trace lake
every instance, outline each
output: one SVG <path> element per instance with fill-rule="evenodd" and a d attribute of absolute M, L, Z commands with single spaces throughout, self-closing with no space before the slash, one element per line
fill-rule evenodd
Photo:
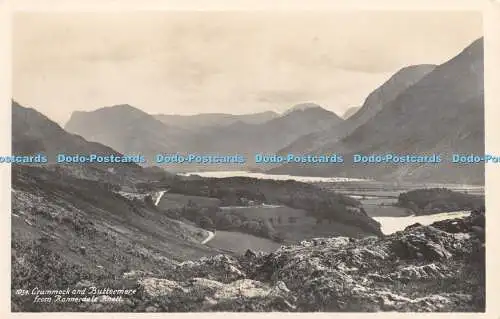
<path fill-rule="evenodd" d="M 261 173 L 255 173 L 244 171 L 208 171 L 206 172 L 195 172 L 177 173 L 181 176 L 185 176 L 198 175 L 202 177 L 224 178 L 231 177 L 248 177 L 260 179 L 285 180 L 293 180 L 301 182 L 311 183 L 320 182 L 334 182 L 357 181 L 366 181 L 362 179 L 355 179 L 339 177 L 310 177 L 304 176 L 282 175 L 277 175 Z"/>
<path fill-rule="evenodd" d="M 207 244 L 208 246 L 238 253 L 245 253 L 248 248 L 255 251 L 271 252 L 277 250 L 282 245 L 269 239 L 259 237 L 239 232 L 227 231 L 216 231 L 215 237 Z"/>
<path fill-rule="evenodd" d="M 408 226 L 417 223 L 424 225 L 428 225 L 441 220 L 451 219 L 458 218 L 462 218 L 470 215 L 470 212 L 464 211 L 460 211 L 456 212 L 450 212 L 437 214 L 417 216 L 393 217 L 371 217 L 378 221 L 381 225 L 381 229 L 384 234 L 390 234 L 399 231 L 404 230 Z"/>

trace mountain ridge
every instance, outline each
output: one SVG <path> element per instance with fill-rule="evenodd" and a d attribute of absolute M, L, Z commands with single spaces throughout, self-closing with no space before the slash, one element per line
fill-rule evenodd
<path fill-rule="evenodd" d="M 265 111 L 256 113 L 242 114 L 218 113 L 202 113 L 191 115 L 160 114 L 152 115 L 156 118 L 166 124 L 178 126 L 189 129 L 195 129 L 201 127 L 213 126 L 217 125 L 222 126 L 233 124 L 238 121 L 250 124 L 259 124 L 277 117 L 281 114 L 273 111 Z"/>
<path fill-rule="evenodd" d="M 304 135 L 282 149 L 278 151 L 279 154 L 312 152 L 328 143 L 334 142 L 349 134 L 376 114 L 383 108 L 386 103 L 394 99 L 399 94 L 410 86 L 417 82 L 424 76 L 433 70 L 436 66 L 427 64 L 419 64 L 421 65 L 410 66 L 402 68 L 393 75 L 379 87 L 369 94 L 360 108 L 351 116 L 340 123 L 335 123 L 325 130 L 312 133 L 308 135 Z"/>
<path fill-rule="evenodd" d="M 435 152 L 447 153 L 454 152 L 484 154 L 484 98 L 483 75 L 483 41 L 480 37 L 454 57 L 437 67 L 403 92 L 368 121 L 358 127 L 350 134 L 339 140 L 323 146 L 314 150 L 320 153 L 333 151 L 343 153 L 349 160 L 342 166 L 332 166 L 327 168 L 309 167 L 294 167 L 293 172 L 298 175 L 319 176 L 340 176 L 380 178 L 391 178 L 426 181 L 453 182 L 460 181 L 466 183 L 484 183 L 484 168 L 480 165 L 455 166 L 448 165 L 438 166 L 444 170 L 423 165 L 388 166 L 372 165 L 352 165 L 351 156 L 356 153 L 412 153 Z M 280 168 L 269 171 L 273 173 L 278 171 L 289 172 L 292 168 Z M 460 139 L 467 135 L 470 140 L 464 140 L 460 147 Z M 413 169 L 419 170 L 420 174 L 410 174 Z M 457 124 L 461 135 L 457 135 Z M 437 113 L 435 106 L 440 106 Z"/>
<path fill-rule="evenodd" d="M 240 119 L 228 125 L 199 126 L 198 128 L 179 128 L 173 125 L 167 125 L 151 115 L 130 106 L 123 106 L 108 107 L 89 112 L 82 112 L 74 113 L 66 126 L 67 130 L 85 137 L 89 140 L 101 142 L 125 153 L 141 153 L 150 158 L 162 153 L 169 152 L 175 153 L 238 154 L 249 157 L 256 153 L 272 152 L 286 145 L 299 136 L 329 126 L 342 120 L 338 115 L 317 105 L 302 110 L 303 105 L 298 105 L 297 109 L 275 117 L 261 123 L 248 123 Z M 177 164 L 168 164 L 163 167 L 172 170 L 186 170 L 207 169 L 207 165 L 198 165 L 194 164 L 188 167 Z M 241 164 L 234 164 L 226 167 L 213 165 L 208 168 L 216 169 L 241 168 Z"/>

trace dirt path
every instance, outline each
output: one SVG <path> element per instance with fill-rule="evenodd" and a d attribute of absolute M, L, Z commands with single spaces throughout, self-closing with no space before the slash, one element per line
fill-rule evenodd
<path fill-rule="evenodd" d="M 215 233 L 211 231 L 208 231 L 209 234 L 207 238 L 200 243 L 202 244 L 206 244 L 210 241 L 215 237 Z"/>
<path fill-rule="evenodd" d="M 158 205 L 161 199 L 166 192 L 167 191 L 161 191 L 155 202 L 155 206 L 159 206 Z"/>

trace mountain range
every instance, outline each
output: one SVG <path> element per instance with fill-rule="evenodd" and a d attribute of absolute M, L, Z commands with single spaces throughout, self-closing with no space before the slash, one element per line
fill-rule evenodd
<path fill-rule="evenodd" d="M 352 177 L 401 181 L 479 183 L 484 181 L 483 165 L 464 166 L 444 164 L 436 165 L 353 165 L 351 159 L 353 154 L 366 154 L 391 152 L 404 154 L 423 153 L 442 153 L 445 157 L 454 152 L 484 154 L 483 56 L 483 41 L 481 37 L 466 48 L 455 57 L 440 65 L 422 64 L 402 68 L 369 95 L 361 107 L 349 109 L 352 114 L 344 119 L 314 103 L 301 103 L 280 114 L 273 112 L 240 115 L 220 114 L 203 114 L 188 116 L 164 115 L 150 115 L 130 105 L 118 105 L 87 112 L 74 112 L 65 127 L 67 131 L 80 135 L 90 141 L 100 142 L 124 153 L 141 153 L 150 158 L 161 153 L 195 153 L 232 155 L 239 154 L 247 157 L 248 163 L 212 166 L 200 165 L 164 165 L 164 169 L 176 171 L 189 170 L 240 170 L 259 169 L 273 174 Z M 293 164 L 258 166 L 253 164 L 253 157 L 255 153 L 274 154 L 342 154 L 347 159 L 343 165 L 313 165 Z"/>
<path fill-rule="evenodd" d="M 335 125 L 343 120 L 340 117 L 316 104 L 310 103 L 303 103 L 295 106 L 281 115 L 277 116 L 273 113 L 262 113 L 254 115 L 200 115 L 189 117 L 189 121 L 167 121 L 165 116 L 153 116 L 129 105 L 121 105 L 106 107 L 90 112 L 74 112 L 65 127 L 68 131 L 82 136 L 91 141 L 97 141 L 110 146 L 123 153 L 140 153 L 150 158 L 161 153 L 189 153 L 236 154 L 251 157 L 256 153 L 273 153 L 303 135 Z M 197 168 L 207 169 L 206 165 L 197 167 L 190 164 L 189 171 Z M 209 122 L 194 124 L 197 119 L 201 121 L 205 118 L 210 118 Z M 175 166 L 164 166 L 168 168 L 180 169 L 185 166 Z M 229 167 L 225 166 L 219 168 L 226 169 Z M 270 120 L 263 120 L 268 116 Z"/>
<path fill-rule="evenodd" d="M 154 166 L 145 168 L 135 163 L 89 163 L 82 165 L 56 163 L 56 155 L 62 153 L 70 155 L 78 154 L 82 155 L 95 154 L 121 156 L 124 155 L 107 146 L 100 143 L 88 141 L 81 136 L 69 133 L 47 117 L 34 109 L 22 106 L 17 101 L 12 101 L 12 153 L 18 155 L 24 154 L 29 155 L 42 153 L 48 157 L 48 163 L 43 165 L 44 169 L 55 171 L 78 178 L 82 178 L 105 182 L 122 184 L 125 188 L 132 187 L 135 183 L 153 180 L 159 180 L 173 176 L 167 172 Z"/>
<path fill-rule="evenodd" d="M 338 125 L 333 125 L 327 129 L 302 136 L 283 149 L 277 152 L 281 154 L 294 153 L 305 153 L 310 152 L 314 153 L 318 148 L 322 148 L 326 145 L 334 143 L 341 138 L 350 134 L 358 127 L 365 123 L 381 110 L 384 106 L 412 85 L 417 82 L 424 76 L 434 69 L 434 65 L 419 65 L 404 68 L 399 71 L 368 96 L 363 105 L 356 113 Z"/>
<path fill-rule="evenodd" d="M 240 121 L 249 124 L 259 124 L 270 120 L 279 116 L 278 113 L 271 111 L 265 111 L 265 112 L 250 114 L 236 115 L 224 113 L 208 113 L 192 115 L 158 114 L 153 116 L 167 125 L 171 125 L 188 129 L 198 129 L 211 126 L 223 126 L 233 124 Z"/>
<path fill-rule="evenodd" d="M 394 153 L 407 154 L 424 154 L 441 153 L 445 159 L 453 153 L 474 154 L 484 154 L 484 100 L 483 67 L 483 38 L 475 41 L 456 56 L 443 64 L 436 66 L 429 65 L 415 66 L 403 69 L 368 97 L 363 107 L 347 120 L 329 130 L 302 137 L 279 152 L 342 153 L 346 159 L 345 165 L 317 166 L 286 165 L 271 169 L 269 173 L 314 176 L 340 176 L 395 180 L 449 182 L 479 184 L 484 183 L 484 165 L 429 164 L 389 165 L 352 165 L 352 154 Z M 373 105 L 370 100 L 376 101 Z"/>

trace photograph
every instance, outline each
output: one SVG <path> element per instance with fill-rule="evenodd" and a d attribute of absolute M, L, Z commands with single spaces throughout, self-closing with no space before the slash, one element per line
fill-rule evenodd
<path fill-rule="evenodd" d="M 17 11 L 12 14 L 11 154 L 0 156 L 0 162 L 11 164 L 10 312 L 152 313 L 261 312 L 303 313 L 362 312 L 486 313 L 485 223 L 485 165 L 500 163 L 500 154 L 485 152 L 484 49 L 484 15 L 480 10 L 331 10 L 247 10 Z"/>

